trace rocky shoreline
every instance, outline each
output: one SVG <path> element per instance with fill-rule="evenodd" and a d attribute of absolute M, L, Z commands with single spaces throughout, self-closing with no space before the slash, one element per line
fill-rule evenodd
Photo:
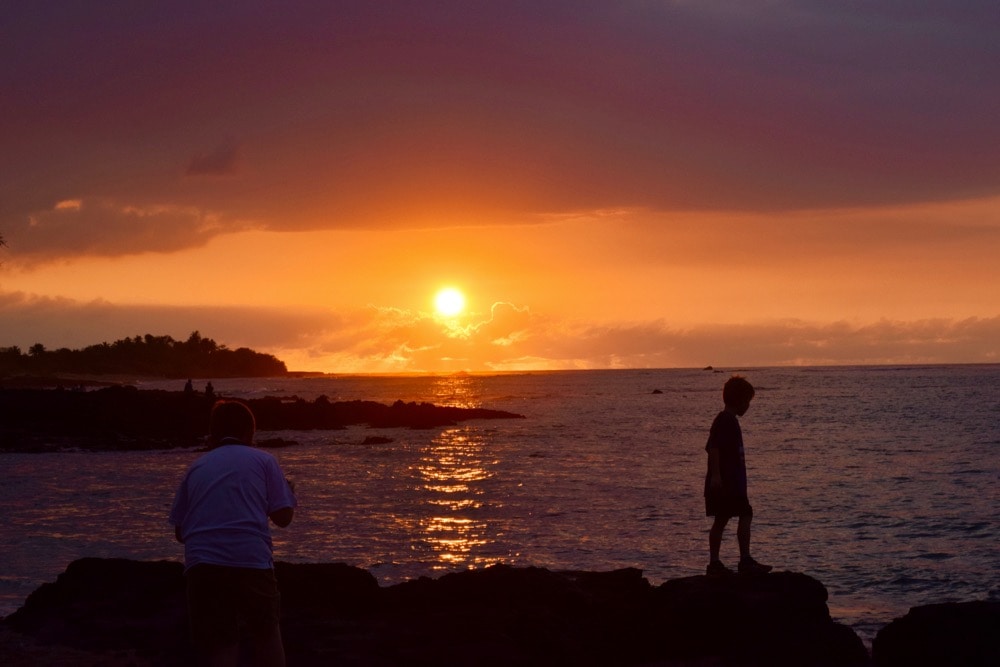
<path fill-rule="evenodd" d="M 199 446 L 207 429 L 211 407 L 219 396 L 198 392 L 139 390 L 132 386 L 114 385 L 93 390 L 22 388 L 0 388 L 0 451 L 41 452 L 68 448 L 92 450 L 147 450 Z M 391 405 L 370 401 L 331 401 L 324 395 L 310 402 L 292 395 L 245 400 L 256 416 L 258 431 L 340 429 L 355 425 L 366 425 L 373 428 L 402 428 L 421 429 L 451 426 L 463 421 L 485 419 L 523 419 L 522 415 L 498 410 L 441 406 L 425 403 L 397 401 Z M 283 440 L 278 446 L 293 444 Z"/>
<path fill-rule="evenodd" d="M 509 665 L 762 666 L 843 666 L 962 665 L 968 667 L 997 664 L 998 648 L 993 636 L 1000 617 L 1000 603 L 966 603 L 917 608 L 880 631 L 870 656 L 858 636 L 849 628 L 830 620 L 825 586 L 807 575 L 783 571 L 759 577 L 686 577 L 654 587 L 635 569 L 601 572 L 561 572 L 501 565 L 381 587 L 368 571 L 341 564 L 296 564 L 281 562 L 275 566 L 283 594 L 283 628 L 289 665 Z M 189 665 L 194 661 L 186 629 L 182 568 L 178 562 L 86 558 L 71 563 L 55 582 L 40 586 L 18 611 L 0 621 L 0 660 L 6 665 Z"/>

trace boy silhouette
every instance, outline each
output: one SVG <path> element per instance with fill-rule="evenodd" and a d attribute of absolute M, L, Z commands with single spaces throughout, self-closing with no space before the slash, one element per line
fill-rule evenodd
<path fill-rule="evenodd" d="M 755 394 L 753 386 L 743 377 L 734 375 L 725 384 L 723 390 L 724 409 L 713 421 L 706 447 L 708 462 L 704 493 L 707 516 L 715 517 L 709 533 L 710 560 L 706 573 L 711 576 L 734 574 L 720 561 L 720 548 L 725 527 L 732 517 L 738 517 L 737 538 L 740 555 L 738 570 L 739 574 L 758 575 L 771 571 L 772 566 L 759 564 L 750 555 L 751 527 L 753 511 L 748 499 L 744 445 L 739 420 L 746 412 Z"/>

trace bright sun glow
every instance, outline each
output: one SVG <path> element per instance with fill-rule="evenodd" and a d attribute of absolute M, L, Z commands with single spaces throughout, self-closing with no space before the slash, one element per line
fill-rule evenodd
<path fill-rule="evenodd" d="M 450 317 L 458 315 L 465 308 L 465 298 L 461 291 L 454 288 L 448 287 L 440 290 L 436 295 L 434 301 L 436 310 L 441 316 Z"/>

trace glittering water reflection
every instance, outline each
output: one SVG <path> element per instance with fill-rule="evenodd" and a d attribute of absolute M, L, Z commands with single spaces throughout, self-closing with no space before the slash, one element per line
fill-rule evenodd
<path fill-rule="evenodd" d="M 419 539 L 435 554 L 437 562 L 433 569 L 449 569 L 458 566 L 481 566 L 497 562 L 502 559 L 483 554 L 495 540 L 496 531 L 483 510 L 501 506 L 493 499 L 487 499 L 485 486 L 495 476 L 496 458 L 490 458 L 482 432 L 463 428 L 453 428 L 442 431 L 430 444 L 421 457 L 414 470 L 419 492 L 433 511 L 418 521 Z"/>
<path fill-rule="evenodd" d="M 482 407 L 482 384 L 481 379 L 471 375 L 459 374 L 434 378 L 431 388 L 432 402 L 438 405 L 466 408 L 475 408 Z"/>

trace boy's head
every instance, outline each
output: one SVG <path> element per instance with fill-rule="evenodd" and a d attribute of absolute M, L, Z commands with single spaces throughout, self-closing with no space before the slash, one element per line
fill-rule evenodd
<path fill-rule="evenodd" d="M 219 400 L 213 406 L 210 418 L 210 438 L 212 443 L 216 445 L 226 438 L 233 438 L 250 445 L 255 431 L 255 419 L 249 408 L 241 402 L 232 400 Z"/>
<path fill-rule="evenodd" d="M 723 397 L 725 406 L 731 409 L 741 416 L 745 413 L 749 405 L 755 394 L 753 386 L 743 376 L 733 375 L 725 384 L 723 390 Z"/>

